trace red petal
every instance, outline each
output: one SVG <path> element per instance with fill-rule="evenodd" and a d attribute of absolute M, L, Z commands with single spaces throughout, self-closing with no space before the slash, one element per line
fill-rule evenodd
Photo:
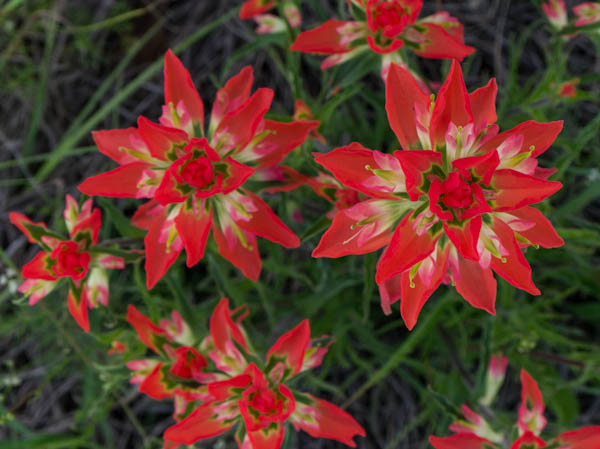
<path fill-rule="evenodd" d="M 143 142 L 136 128 L 131 127 L 126 129 L 103 130 L 91 132 L 94 141 L 98 147 L 99 151 L 112 159 L 122 165 L 138 161 L 140 160 L 123 150 L 130 149 L 140 152 L 140 148 L 134 146 L 134 141 Z"/>
<path fill-rule="evenodd" d="M 227 157 L 224 161 L 228 164 L 227 168 L 229 176 L 224 180 L 222 187 L 222 193 L 225 194 L 229 193 L 241 186 L 251 176 L 255 173 L 254 169 L 237 161 L 231 157 Z"/>
<path fill-rule="evenodd" d="M 89 332 L 90 328 L 88 317 L 88 307 L 86 293 L 85 294 L 86 289 L 82 288 L 80 291 L 80 296 L 78 299 L 73 293 L 73 291 L 70 287 L 67 299 L 68 310 L 77 323 L 85 332 Z"/>
<path fill-rule="evenodd" d="M 302 144 L 306 139 L 309 133 L 319 127 L 320 122 L 316 121 L 307 121 L 279 122 L 271 120 L 265 120 L 265 131 L 269 131 L 269 134 L 252 149 L 252 152 L 258 156 L 258 170 L 279 163 L 286 157 L 288 153 Z"/>
<path fill-rule="evenodd" d="M 419 27 L 425 28 L 424 35 L 426 40 L 419 44 L 419 48 L 414 50 L 417 55 L 427 58 L 446 58 L 461 61 L 476 50 L 472 47 L 464 44 L 461 39 L 458 39 L 446 31 L 442 26 L 433 23 L 423 22 L 419 22 Z"/>
<path fill-rule="evenodd" d="M 251 213 L 251 217 L 249 221 L 240 220 L 235 223 L 247 231 L 259 236 L 280 244 L 288 248 L 297 248 L 300 244 L 300 240 L 275 214 L 272 210 L 261 198 L 249 191 L 244 191 L 244 194 L 252 199 L 253 205 L 258 209 Z"/>
<path fill-rule="evenodd" d="M 48 229 L 45 223 L 40 222 L 36 223 L 32 221 L 27 217 L 20 213 L 14 212 L 10 212 L 9 217 L 10 222 L 14 225 L 26 235 L 30 243 L 39 243 L 39 239 L 34 238 L 29 228 L 29 227 L 33 227 L 40 228 L 39 231 L 48 232 Z"/>
<path fill-rule="evenodd" d="M 472 434 L 460 434 L 443 438 L 432 436 L 429 437 L 429 441 L 435 449 L 485 449 L 489 447 L 491 449 L 496 447 L 489 441 Z"/>
<path fill-rule="evenodd" d="M 218 350 L 222 352 L 226 352 L 226 343 L 232 339 L 243 347 L 248 352 L 248 346 L 244 335 L 238 323 L 234 322 L 231 316 L 231 312 L 229 308 L 229 302 L 227 298 L 223 297 L 216 306 L 210 319 L 210 331 L 214 346 Z"/>
<path fill-rule="evenodd" d="M 565 243 L 563 239 L 556 233 L 556 231 L 548 219 L 538 210 L 532 207 L 522 207 L 521 209 L 513 210 L 507 213 L 516 217 L 521 220 L 530 222 L 535 224 L 534 226 L 523 231 L 515 231 L 516 233 L 521 235 L 535 245 L 541 246 L 545 248 L 557 248 Z"/>
<path fill-rule="evenodd" d="M 138 184 L 144 171 L 152 166 L 144 162 L 135 162 L 117 168 L 105 173 L 87 178 L 77 187 L 81 192 L 91 196 L 96 195 L 114 197 L 129 197 L 136 198 L 139 189 Z"/>
<path fill-rule="evenodd" d="M 509 169 L 502 169 L 494 172 L 490 185 L 498 191 L 493 202 L 493 208 L 497 211 L 516 209 L 539 202 L 558 191 L 563 185 L 559 182 L 542 180 L 538 178 Z"/>
<path fill-rule="evenodd" d="M 234 236 L 234 245 L 230 249 L 227 239 L 217 224 L 213 222 L 213 235 L 216 242 L 220 255 L 242 271 L 245 276 L 256 282 L 259 277 L 261 269 L 261 261 L 257 246 L 256 236 L 242 230 L 244 236 L 247 241 L 247 246 L 244 246 L 238 238 Z"/>
<path fill-rule="evenodd" d="M 413 150 L 411 151 L 395 151 L 394 154 L 400 162 L 403 171 L 406 177 L 406 190 L 410 195 L 412 200 L 417 200 L 419 196 L 425 192 L 421 189 L 425 181 L 424 177 L 424 173 L 430 171 L 433 165 L 442 165 L 442 156 L 439 152 L 427 150 Z"/>
<path fill-rule="evenodd" d="M 547 179 L 556 173 L 558 169 L 556 168 L 545 168 L 537 166 L 534 171 L 533 175 L 538 178 L 543 179 Z"/>
<path fill-rule="evenodd" d="M 169 160 L 168 153 L 172 151 L 176 145 L 180 147 L 188 143 L 188 137 L 186 132 L 178 129 L 165 126 L 155 123 L 142 116 L 138 117 L 138 126 L 140 134 L 146 143 L 152 156 L 163 161 Z"/>
<path fill-rule="evenodd" d="M 211 127 L 216 127 L 225 115 L 230 113 L 236 110 L 244 104 L 248 99 L 253 81 L 253 71 L 251 66 L 246 66 L 236 75 L 228 80 L 223 88 L 218 91 L 216 97 L 211 114 Z"/>
<path fill-rule="evenodd" d="M 165 216 L 166 211 L 165 207 L 159 204 L 154 200 L 151 200 L 138 207 L 131 220 L 133 225 L 146 230 L 150 229 L 153 222 L 157 216 Z"/>
<path fill-rule="evenodd" d="M 532 433 L 528 431 L 519 438 L 511 445 L 511 449 L 540 449 L 546 447 L 546 443 L 541 439 Z"/>
<path fill-rule="evenodd" d="M 79 222 L 72 230 L 70 234 L 72 239 L 78 241 L 81 234 L 89 233 L 91 240 L 91 245 L 96 245 L 98 242 L 98 237 L 101 225 L 101 213 L 99 209 L 94 209 L 91 215 L 82 221 Z"/>
<path fill-rule="evenodd" d="M 212 223 L 212 210 L 206 211 L 203 202 L 197 201 L 195 205 L 196 210 L 190 210 L 185 207 L 182 208 L 180 213 L 174 220 L 177 231 L 182 241 L 187 254 L 187 259 L 186 263 L 188 267 L 192 267 L 202 259 Z"/>
<path fill-rule="evenodd" d="M 186 418 L 177 424 L 167 429 L 164 434 L 165 440 L 191 445 L 200 440 L 214 437 L 223 433 L 233 426 L 235 422 L 224 422 L 220 420 L 217 413 L 213 408 L 211 402 L 200 406 Z"/>
<path fill-rule="evenodd" d="M 214 397 L 215 401 L 221 402 L 239 394 L 239 390 L 249 385 L 252 381 L 252 377 L 248 374 L 245 373 L 222 381 L 213 382 L 208 385 L 208 392 Z"/>
<path fill-rule="evenodd" d="M 392 237 L 392 233 L 389 228 L 360 244 L 360 242 L 356 235 L 359 231 L 355 228 L 356 224 L 356 219 L 350 217 L 347 212 L 357 208 L 361 208 L 375 200 L 366 200 L 350 208 L 338 212 L 335 216 L 331 225 L 323 235 L 318 245 L 312 253 L 312 257 L 330 257 L 335 258 L 353 254 L 365 254 L 375 251 L 388 244 Z"/>
<path fill-rule="evenodd" d="M 381 301 L 381 305 L 384 313 L 387 315 L 392 314 L 391 305 L 395 303 L 400 299 L 402 295 L 401 291 L 402 277 L 404 273 L 401 273 L 383 281 L 382 283 L 378 285 L 380 294 Z"/>
<path fill-rule="evenodd" d="M 536 157 L 545 151 L 554 141 L 563 128 L 563 121 L 557 121 L 545 123 L 541 123 L 534 121 L 526 121 L 512 129 L 499 134 L 488 141 L 482 146 L 482 151 L 488 151 L 497 148 L 500 144 L 513 135 L 517 135 L 521 134 L 524 138 L 521 152 L 527 152 L 533 145 L 534 149 L 531 156 Z"/>
<path fill-rule="evenodd" d="M 447 273 L 448 267 L 449 246 L 446 246 L 445 250 L 439 254 L 436 263 L 436 267 L 429 286 L 424 283 L 418 275 L 414 276 L 412 281 L 414 286 L 411 287 L 410 273 L 406 271 L 401 274 L 401 303 L 400 308 L 402 317 L 408 329 L 412 330 L 416 323 L 421 310 L 428 299 L 439 286 Z"/>
<path fill-rule="evenodd" d="M 235 146 L 240 150 L 244 148 L 254 136 L 257 128 L 266 112 L 269 110 L 274 94 L 272 90 L 267 88 L 261 88 L 256 91 L 240 108 L 227 114 L 219 124 L 215 132 L 215 137 L 218 142 L 224 142 L 228 146 Z"/>
<path fill-rule="evenodd" d="M 434 249 L 439 236 L 434 238 L 427 231 L 419 236 L 414 229 L 414 221 L 409 213 L 397 227 L 388 246 L 383 253 L 378 262 L 376 272 L 376 283 L 380 284 L 387 279 L 408 269 L 429 255 Z"/>
<path fill-rule="evenodd" d="M 305 352 L 310 342 L 310 328 L 308 320 L 304 320 L 296 327 L 280 337 L 276 342 L 269 350 L 267 354 L 267 365 L 271 365 L 273 357 L 277 361 L 283 360 L 290 372 L 283 377 L 290 378 L 300 372 L 303 363 Z"/>
<path fill-rule="evenodd" d="M 51 269 L 47 268 L 50 257 L 49 253 L 40 250 L 32 260 L 22 267 L 21 274 L 24 278 L 29 279 L 36 279 L 47 280 L 52 281 L 58 279 L 57 278 Z"/>
<path fill-rule="evenodd" d="M 431 130 L 432 148 L 436 143 L 445 144 L 445 137 L 450 122 L 457 126 L 463 126 L 473 122 L 473 115 L 460 64 L 455 60 L 453 60 L 451 69 L 445 82 L 440 89 L 432 114 L 431 123 Z"/>
<path fill-rule="evenodd" d="M 528 292 L 533 295 L 539 295 L 540 291 L 536 288 L 531 277 L 531 269 L 520 248 L 514 236 L 514 233 L 510 227 L 500 219 L 494 218 L 492 224 L 492 228 L 498 237 L 503 247 L 510 253 L 504 257 L 505 262 L 495 257 L 492 257 L 490 266 L 495 272 L 514 286 Z"/>
<path fill-rule="evenodd" d="M 340 408 L 329 402 L 307 394 L 314 402 L 309 406 L 314 407 L 315 415 L 315 422 L 306 422 L 293 415 L 291 418 L 295 426 L 303 430 L 313 437 L 320 438 L 329 438 L 343 443 L 352 447 L 357 446 L 353 440 L 354 436 L 366 436 L 365 431 L 352 416 Z"/>
<path fill-rule="evenodd" d="M 202 100 L 195 87 L 189 72 L 170 49 L 165 55 L 164 76 L 165 104 L 173 103 L 176 108 L 180 100 L 184 103 L 187 111 L 192 118 L 192 120 L 200 123 L 200 128 L 203 129 L 204 125 L 204 110 Z"/>
<path fill-rule="evenodd" d="M 255 0 L 246 0 L 242 5 L 240 11 L 239 17 L 242 19 L 249 19 L 254 17 L 254 16 L 262 14 L 275 6 L 275 1 Z"/>
<path fill-rule="evenodd" d="M 460 224 L 455 224 L 443 221 L 443 227 L 446 234 L 454 245 L 460 256 L 470 260 L 477 261 L 479 260 L 479 255 L 477 249 L 477 245 L 482 224 L 482 217 L 478 216 L 471 219 Z"/>
<path fill-rule="evenodd" d="M 536 381 L 526 370 L 522 369 L 520 373 L 520 378 L 522 387 L 521 394 L 521 401 L 519 409 L 519 418 L 518 423 L 520 431 L 527 432 L 533 431 L 536 435 L 540 433 L 546 425 L 546 420 L 543 415 L 545 406 L 542 394 Z"/>
<path fill-rule="evenodd" d="M 480 88 L 469 94 L 469 98 L 475 123 L 480 124 L 483 120 L 487 124 L 494 124 L 497 120 L 496 107 L 495 105 L 498 87 L 497 86 L 496 79 L 492 78 L 486 86 Z"/>
<path fill-rule="evenodd" d="M 337 30 L 347 25 L 353 26 L 357 23 L 353 21 L 330 20 L 311 30 L 300 33 L 295 42 L 291 45 L 290 50 L 294 51 L 323 54 L 332 54 L 345 53 L 350 51 L 349 43 L 344 42 L 344 36 Z"/>
<path fill-rule="evenodd" d="M 138 311 L 135 306 L 129 304 L 127 311 L 127 322 L 134 327 L 142 343 L 160 355 L 163 351 L 157 347 L 155 343 L 156 337 L 166 338 L 166 334 L 165 331 L 153 323 L 149 318 Z"/>
<path fill-rule="evenodd" d="M 285 431 L 285 426 L 281 423 L 274 423 L 268 428 L 255 431 L 249 431 L 248 436 L 252 445 L 252 449 L 279 449 L 282 443 Z"/>
<path fill-rule="evenodd" d="M 461 296 L 474 307 L 485 310 L 495 316 L 496 282 L 493 276 L 491 269 L 484 269 L 476 262 L 464 259 L 458 255 L 456 266 L 453 270 L 452 276 L 455 283 L 456 289 Z"/>
<path fill-rule="evenodd" d="M 453 168 L 460 170 L 471 170 L 481 181 L 485 185 L 489 185 L 490 182 L 496 168 L 500 162 L 498 152 L 494 150 L 480 156 L 474 156 L 458 159 L 452 162 Z"/>
<path fill-rule="evenodd" d="M 154 193 L 154 199 L 162 205 L 165 206 L 176 203 L 182 203 L 188 199 L 188 194 L 185 194 L 177 188 L 179 184 L 177 183 L 176 173 L 186 161 L 185 156 L 176 161 L 167 168 L 158 187 Z"/>
<path fill-rule="evenodd" d="M 600 426 L 588 426 L 572 431 L 562 433 L 554 439 L 559 442 L 559 445 L 567 445 L 567 449 L 596 449 L 600 447 Z"/>
<path fill-rule="evenodd" d="M 163 366 L 163 363 L 158 363 L 154 368 L 151 373 L 147 375 L 143 382 L 139 385 L 139 391 L 156 400 L 160 400 L 167 399 L 173 396 L 173 391 L 167 388 L 162 370 Z"/>
<path fill-rule="evenodd" d="M 415 112 L 415 104 L 418 104 L 424 112 L 429 110 L 431 101 L 429 96 L 421 89 L 418 83 L 408 71 L 392 63 L 386 82 L 386 109 L 389 122 L 392 129 L 396 135 L 403 149 L 406 150 L 419 145 L 419 140 L 417 132 Z"/>
<path fill-rule="evenodd" d="M 355 142 L 347 146 L 337 148 L 328 153 L 315 156 L 315 161 L 323 166 L 333 174 L 336 179 L 346 186 L 353 188 L 370 196 L 382 198 L 397 198 L 392 195 L 369 187 L 364 185 L 365 181 L 374 176 L 372 171 L 366 167 L 376 168 L 380 166 L 374 159 L 374 151 L 364 147 L 360 144 Z"/>
<path fill-rule="evenodd" d="M 165 224 L 165 217 L 158 216 L 152 223 L 144 239 L 146 256 L 145 263 L 145 268 L 147 277 L 146 282 L 147 289 L 152 289 L 156 283 L 160 280 L 177 258 L 182 250 L 172 243 L 170 248 L 167 248 L 167 241 L 160 241 L 161 233 L 162 229 Z"/>

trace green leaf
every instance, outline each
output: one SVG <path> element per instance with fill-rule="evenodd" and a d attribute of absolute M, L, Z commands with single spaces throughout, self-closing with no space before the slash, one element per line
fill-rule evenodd
<path fill-rule="evenodd" d="M 549 408 L 557 415 L 559 422 L 566 426 L 574 423 L 579 414 L 579 404 L 576 396 L 572 389 L 565 388 L 561 388 L 554 393 L 551 397 L 547 399 Z"/>
<path fill-rule="evenodd" d="M 323 215 L 322 217 L 310 225 L 306 231 L 301 235 L 300 239 L 303 243 L 307 240 L 316 235 L 319 234 L 331 225 L 331 220 L 327 216 Z"/>

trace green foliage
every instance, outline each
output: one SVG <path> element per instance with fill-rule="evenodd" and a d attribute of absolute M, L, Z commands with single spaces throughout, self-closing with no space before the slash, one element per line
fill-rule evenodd
<path fill-rule="evenodd" d="M 381 431 L 382 404 L 392 402 L 403 423 L 388 432 L 383 448 L 393 449 L 413 435 L 421 436 L 420 448 L 428 435 L 445 435 L 461 403 L 475 404 L 481 394 L 490 353 L 502 352 L 510 358 L 509 383 L 500 393 L 507 413 L 498 412 L 496 427 L 508 430 L 513 425 L 518 400 L 517 371 L 525 367 L 538 381 L 553 417 L 552 431 L 564 431 L 580 424 L 580 415 L 600 398 L 600 269 L 597 261 L 600 243 L 600 111 L 598 107 L 598 68 L 585 67 L 582 98 L 564 99 L 555 94 L 557 85 L 570 79 L 567 46 L 556 34 L 543 47 L 543 67 L 531 74 L 521 67 L 537 30 L 543 24 L 542 18 L 508 39 L 507 72 L 498 99 L 499 124 L 504 131 L 525 120 L 565 120 L 564 131 L 542 159 L 543 166 L 559 168 L 553 179 L 563 182 L 563 190 L 540 206 L 567 243 L 562 248 L 550 250 L 529 248 L 526 253 L 542 296 L 533 297 L 499 279 L 496 318 L 469 306 L 449 287 L 441 287 L 427 303 L 413 332 L 407 332 L 395 304 L 391 317 L 382 313 L 374 277 L 376 254 L 335 259 L 313 259 L 310 254 L 328 223 L 329 205 L 305 187 L 266 199 L 302 239 L 302 247 L 292 251 L 262 240 L 263 273 L 257 284 L 247 280 L 220 257 L 212 240 L 202 263 L 188 270 L 181 259 L 152 291 L 145 290 L 143 261 L 111 274 L 110 305 L 91 312 L 92 334 L 84 335 L 66 311 L 66 285 L 60 286 L 32 309 L 21 300 L 15 288 L 20 280 L 6 248 L 0 253 L 5 269 L 0 296 L 0 339 L 8 349 L 33 340 L 28 354 L 9 352 L 0 376 L 0 449 L 113 447 L 120 435 L 115 416 L 135 433 L 130 447 L 159 448 L 162 443 L 156 430 L 169 415 L 168 406 L 137 413 L 147 405 L 128 384 L 129 373 L 122 355 L 105 355 L 114 339 L 122 340 L 139 359 L 146 354 L 125 319 L 127 304 L 134 304 L 155 321 L 179 309 L 198 339 L 206 335 L 209 315 L 220 296 L 228 296 L 236 307 L 247 302 L 252 312 L 245 326 L 260 351 L 268 348 L 274 337 L 306 317 L 310 320 L 313 335 L 330 334 L 335 340 L 321 368 L 300 377 L 305 390 L 324 395 L 354 411 L 369 433 Z M 117 2 L 108 18 L 94 23 L 90 11 L 71 12 L 69 26 L 53 19 L 42 23 L 40 10 L 50 15 L 59 2 L 10 0 L 0 3 L 0 92 L 20 92 L 32 102 L 18 158 L 0 161 L 3 185 L 15 193 L 42 198 L 28 212 L 37 221 L 45 218 L 50 227 L 60 222 L 64 199 L 43 190 L 60 165 L 89 158 L 89 132 L 101 126 L 131 98 L 141 96 L 149 82 L 161 83 L 162 55 L 131 76 L 124 76 L 148 43 L 159 36 L 168 18 L 163 17 L 137 37 L 131 21 L 148 13 L 145 9 L 130 9 L 127 2 Z M 386 117 L 384 87 L 379 76 L 378 59 L 369 53 L 324 73 L 318 71 L 319 58 L 286 53 L 294 32 L 259 37 L 237 47 L 222 64 L 211 68 L 211 82 L 218 87 L 241 65 L 258 54 L 269 57 L 287 88 L 310 105 L 331 148 L 357 141 L 370 148 L 390 152 L 399 147 Z M 128 45 L 53 147 L 42 150 L 39 145 L 44 116 L 52 112 L 48 100 L 51 69 L 62 32 L 70 34 L 66 46 L 74 53 L 89 54 L 89 65 L 100 64 L 104 54 L 96 49 L 92 32 L 114 32 Z M 26 426 L 26 415 L 49 397 L 47 389 L 73 378 L 72 394 L 67 398 L 68 429 L 53 434 Z M 130 224 L 131 209 L 140 202 L 99 198 L 106 239 L 127 238 L 133 247 L 141 248 L 144 231 Z M 172 44 L 175 53 L 203 51 L 202 41 L 211 33 L 227 33 L 237 10 L 233 9 L 215 21 L 200 25 L 188 36 Z M 288 157 L 289 164 L 312 176 L 316 172 L 311 153 L 324 150 L 322 145 L 310 140 Z M 26 392 L 19 388 L 20 379 L 37 369 L 43 372 Z M 39 31 L 35 43 L 16 30 L 18 23 Z M 317 17 L 327 18 L 321 1 L 305 2 Z M 298 447 L 295 434 L 288 433 L 283 447 Z M 38 61 L 28 56 L 34 44 L 42 56 Z M 302 223 L 290 220 L 295 208 L 302 212 Z M 405 395 L 390 392 L 393 381 L 400 384 Z M 24 247 L 19 267 L 33 256 Z M 10 57 L 15 54 L 24 55 L 17 67 Z M 213 96 L 206 96 L 204 105 L 209 109 Z M 418 412 L 408 415 L 408 401 Z M 288 105 L 278 104 L 279 109 L 291 112 Z M 148 115 L 159 116 L 155 108 Z"/>

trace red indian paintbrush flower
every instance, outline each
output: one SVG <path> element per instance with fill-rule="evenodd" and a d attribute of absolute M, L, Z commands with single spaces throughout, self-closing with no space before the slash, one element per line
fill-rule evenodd
<path fill-rule="evenodd" d="M 564 0 L 549 0 L 541 5 L 542 10 L 552 25 L 555 29 L 560 30 L 568 25 L 568 18 L 565 4 Z"/>
<path fill-rule="evenodd" d="M 286 19 L 290 26 L 294 28 L 299 27 L 302 21 L 300 12 L 294 1 L 288 0 L 247 0 L 242 4 L 239 15 L 241 19 L 254 19 L 259 26 L 256 31 L 259 34 L 276 33 L 286 31 L 287 26 L 283 19 L 271 14 L 266 14 L 280 3 Z"/>
<path fill-rule="evenodd" d="M 577 17 L 575 24 L 578 27 L 588 25 L 595 23 L 600 22 L 600 4 L 595 2 L 583 2 L 573 7 L 573 11 Z"/>
<path fill-rule="evenodd" d="M 257 195 L 243 188 L 244 183 L 256 173 L 278 164 L 291 151 L 304 142 L 308 134 L 320 124 L 315 121 L 279 122 L 263 118 L 273 99 L 273 90 L 263 88 L 250 95 L 253 79 L 252 68 L 246 67 L 217 93 L 206 136 L 204 132 L 204 106 L 189 73 L 173 53 L 169 50 L 165 57 L 165 104 L 159 125 L 141 116 L 137 128 L 93 132 L 93 137 L 100 151 L 119 163 L 122 167 L 87 179 L 78 187 L 82 192 L 92 195 L 145 198 L 152 199 L 139 208 L 132 220 L 135 225 L 148 230 L 145 238 L 147 287 L 152 288 L 175 261 L 182 250 L 186 250 L 188 268 L 202 259 L 211 229 L 220 254 L 238 268 L 250 279 L 257 280 L 261 269 L 261 262 L 257 246 L 257 235 L 288 247 L 297 247 L 300 243 L 297 237 Z"/>
<path fill-rule="evenodd" d="M 356 143 L 316 157 L 316 161 L 325 167 L 344 185 L 364 193 L 368 199 L 338 213 L 313 253 L 313 257 L 337 257 L 353 254 L 364 254 L 386 247 L 377 265 L 376 280 L 379 286 L 384 312 L 391 313 L 390 305 L 402 297 L 401 314 L 408 328 L 412 329 L 425 302 L 441 283 L 452 283 L 460 294 L 473 306 L 495 313 L 496 284 L 492 270 L 513 285 L 532 294 L 540 294 L 531 278 L 531 270 L 520 248 L 535 245 L 552 248 L 564 244 L 550 223 L 539 211 L 529 206 L 553 194 L 561 187 L 561 183 L 544 180 L 553 172 L 538 167 L 536 158 L 550 146 L 562 128 L 562 122 L 540 123 L 529 121 L 499 135 L 495 110 L 496 80 L 470 94 L 467 93 L 459 63 L 455 62 L 436 100 L 424 94 L 408 71 L 393 65 L 386 83 L 386 108 L 389 120 L 403 150 L 388 154 L 367 149 Z"/>
<path fill-rule="evenodd" d="M 234 320 L 228 306 L 228 300 L 224 297 L 215 309 L 210 324 L 210 339 L 208 343 L 213 349 L 209 355 L 219 369 L 228 374 L 228 378 L 207 384 L 207 389 L 211 398 L 200 405 L 188 416 L 166 430 L 164 437 L 167 442 L 191 445 L 197 441 L 219 435 L 237 425 L 236 440 L 241 449 L 279 449 L 283 440 L 286 422 L 290 422 L 298 430 L 303 430 L 315 437 L 330 438 L 355 447 L 353 436 L 365 434 L 364 430 L 349 414 L 332 404 L 306 393 L 293 392 L 284 383 L 301 372 L 319 366 L 327 350 L 327 346 L 318 345 L 318 340 L 311 340 L 309 324 L 306 320 L 280 338 L 269 350 L 263 367 L 259 367 L 255 361 L 248 362 L 247 355 L 251 352 L 239 320 Z"/>
<path fill-rule="evenodd" d="M 98 236 L 101 225 L 101 214 L 99 209 L 93 209 L 91 199 L 84 202 L 81 208 L 71 195 L 67 195 L 64 217 L 69 234 L 69 239 L 48 229 L 44 223 L 35 223 L 22 214 L 14 212 L 10 212 L 10 221 L 26 235 L 31 243 L 37 243 L 43 249 L 34 258 L 22 268 L 22 276 L 27 280 L 19 287 L 19 291 L 29 296 L 29 304 L 34 305 L 56 287 L 62 278 L 68 279 L 69 287 L 67 302 L 69 311 L 81 328 L 88 332 L 90 327 L 88 317 L 88 308 L 96 308 L 99 304 L 107 305 L 109 289 L 107 269 L 120 269 L 124 267 L 125 259 L 117 254 L 128 254 L 117 249 L 98 246 Z"/>
<path fill-rule="evenodd" d="M 522 370 L 520 375 L 522 387 L 518 422 L 519 438 L 511 444 L 510 449 L 540 449 L 549 446 L 560 449 L 595 449 L 600 447 L 600 426 L 590 426 L 562 433 L 548 443 L 539 436 L 547 424 L 543 414 L 545 406 L 542 394 L 537 383 L 527 371 Z M 493 431 L 485 419 L 473 411 L 468 406 L 463 405 L 462 409 L 465 420 L 460 420 L 452 424 L 449 429 L 456 434 L 445 438 L 431 436 L 429 442 L 437 449 L 501 449 L 506 438 L 501 434 Z"/>
<path fill-rule="evenodd" d="M 301 33 L 290 49 L 296 51 L 329 55 L 321 65 L 323 70 L 346 61 L 369 49 L 382 55 L 382 75 L 385 79 L 390 63 L 406 66 L 398 50 L 405 46 L 411 48 L 417 55 L 428 58 L 454 58 L 460 60 L 472 53 L 474 49 L 464 44 L 463 27 L 457 19 L 443 11 L 421 19 L 417 19 L 422 7 L 422 0 L 347 0 L 350 8 L 356 7 L 365 20 L 344 21 L 332 19 L 309 31 Z"/>
<path fill-rule="evenodd" d="M 203 348 L 197 349 L 194 345 L 195 341 L 189 326 L 183 320 L 178 312 L 173 311 L 171 320 L 163 319 L 157 325 L 144 315 L 139 312 L 132 304 L 128 306 L 127 321 L 135 328 L 142 343 L 160 357 L 129 361 L 126 366 L 135 373 L 129 382 L 139 385 L 139 391 L 156 400 L 174 398 L 176 403 L 176 414 L 183 408 L 182 404 L 198 400 L 203 400 L 209 397 L 204 384 L 219 378 L 207 370 L 208 362 L 206 357 L 207 353 Z"/>

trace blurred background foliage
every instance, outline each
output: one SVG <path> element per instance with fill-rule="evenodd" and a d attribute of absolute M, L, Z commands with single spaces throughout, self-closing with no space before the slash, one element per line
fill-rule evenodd
<path fill-rule="evenodd" d="M 316 174 L 311 155 L 357 140 L 369 148 L 391 151 L 398 147 L 384 111 L 384 86 L 378 76 L 377 60 L 368 56 L 322 73 L 319 58 L 285 52 L 293 34 L 255 36 L 253 23 L 237 19 L 237 0 L 0 0 L 0 236 L 2 240 L 0 296 L 0 448 L 160 448 L 162 431 L 171 423 L 172 403 L 152 401 L 129 384 L 123 357 L 105 354 L 115 337 L 125 342 L 139 359 L 145 351 L 124 319 L 127 304 L 132 303 L 156 321 L 178 308 L 200 338 L 206 335 L 209 313 L 223 294 L 236 305 L 248 303 L 252 312 L 245 325 L 257 348 L 266 349 L 278 336 L 305 317 L 310 319 L 313 335 L 331 334 L 336 340 L 321 368 L 300 377 L 304 389 L 346 406 L 369 434 L 358 442 L 359 448 L 426 448 L 429 434 L 446 435 L 453 411 L 463 403 L 476 404 L 491 352 L 503 352 L 511 361 L 506 382 L 496 402 L 496 428 L 512 428 L 520 393 L 518 370 L 524 367 L 537 379 L 548 405 L 549 435 L 581 425 L 600 424 L 600 101 L 599 31 L 567 39 L 554 33 L 541 13 L 538 0 L 426 0 L 423 15 L 446 9 L 464 24 L 466 42 L 478 50 L 462 64 L 470 91 L 496 76 L 500 86 L 498 105 L 500 130 L 508 129 L 525 120 L 565 120 L 565 128 L 540 165 L 559 168 L 553 179 L 563 182 L 565 188 L 540 206 L 567 242 L 556 250 L 530 249 L 526 253 L 542 295 L 535 298 L 499 280 L 496 318 L 469 306 L 451 288 L 441 287 L 424 308 L 416 328 L 408 333 L 395 306 L 392 316 L 382 314 L 374 278 L 375 254 L 337 259 L 312 259 L 310 255 L 324 227 L 317 225 L 331 206 L 305 187 L 289 193 L 268 196 L 267 200 L 304 240 L 301 248 L 291 251 L 262 240 L 263 272 L 257 284 L 242 277 L 211 248 L 198 266 L 186 270 L 181 260 L 150 293 L 145 290 L 143 266 L 137 265 L 111 274 L 110 305 L 91 312 L 92 332 L 86 336 L 67 313 L 65 288 L 59 288 L 32 309 L 16 292 L 20 269 L 37 251 L 8 221 L 8 211 L 20 211 L 61 231 L 65 193 L 78 194 L 75 186 L 87 177 L 114 166 L 93 147 L 90 130 L 132 126 L 139 114 L 158 119 L 162 102 L 162 58 L 167 48 L 175 48 L 190 71 L 208 109 L 218 88 L 246 64 L 254 66 L 256 85 L 275 89 L 274 117 L 290 117 L 296 95 L 302 97 L 321 121 L 329 146 L 310 140 L 285 161 L 308 174 Z M 103 239 L 127 236 L 126 221 L 140 201 L 96 199 L 103 210 Z M 344 0 L 303 1 L 304 29 L 340 14 Z M 423 76 L 440 83 L 450 64 L 412 58 L 411 63 Z M 337 443 L 289 432 L 284 447 L 342 447 Z M 577 98 L 558 96 L 561 82 L 579 78 Z M 230 447 L 232 438 L 200 444 L 196 447 Z"/>

